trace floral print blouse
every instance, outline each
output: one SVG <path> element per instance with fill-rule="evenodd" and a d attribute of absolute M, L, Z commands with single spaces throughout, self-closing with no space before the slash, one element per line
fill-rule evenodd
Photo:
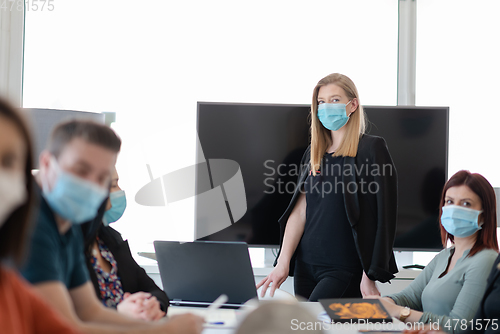
<path fill-rule="evenodd" d="M 122 301 L 124 293 L 120 279 L 117 274 L 118 270 L 116 262 L 113 255 L 105 244 L 98 238 L 97 239 L 98 247 L 102 257 L 111 264 L 111 271 L 108 273 L 102 269 L 98 262 L 95 254 L 96 250 L 94 248 L 90 261 L 94 270 L 95 270 L 98 282 L 100 293 L 100 298 L 103 304 L 107 307 L 114 308 L 116 309 L 117 305 Z"/>

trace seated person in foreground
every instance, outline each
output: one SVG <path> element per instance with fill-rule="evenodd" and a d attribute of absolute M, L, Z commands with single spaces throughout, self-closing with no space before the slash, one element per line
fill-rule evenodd
<path fill-rule="evenodd" d="M 30 230 L 30 221 L 35 205 L 35 196 L 32 185 L 31 169 L 33 168 L 32 147 L 28 130 L 24 122 L 18 113 L 4 101 L 0 100 L 0 332 L 5 333 L 27 334 L 44 333 L 77 333 L 66 320 L 43 300 L 34 289 L 17 274 L 15 267 L 19 266 L 22 262 L 26 237 Z"/>
<path fill-rule="evenodd" d="M 22 272 L 25 278 L 33 284 L 38 292 L 74 326 L 84 333 L 201 333 L 203 319 L 192 314 L 173 317 L 167 321 L 149 322 L 130 318 L 104 306 L 97 298 L 89 278 L 84 256 L 84 243 L 80 224 L 93 220 L 96 216 L 99 208 L 108 196 L 111 176 L 121 144 L 120 140 L 110 128 L 93 122 L 85 121 L 70 121 L 56 126 L 49 140 L 48 150 L 41 153 L 39 161 L 40 169 L 36 179 L 41 188 L 40 211 L 36 218 L 35 229 L 32 237 L 26 264 Z"/>
<path fill-rule="evenodd" d="M 124 213 L 126 206 L 126 199 L 124 191 L 119 187 L 117 170 L 113 168 L 111 179 L 110 196 L 107 201 L 104 216 L 98 215 L 95 222 L 82 224 L 82 230 L 86 239 L 85 244 L 85 253 L 87 268 L 97 296 L 105 306 L 117 309 L 119 312 L 135 318 L 146 320 L 159 320 L 164 316 L 170 301 L 167 296 L 135 261 L 132 256 L 127 241 L 123 241 L 121 234 L 108 225 L 118 220 Z"/>
<path fill-rule="evenodd" d="M 446 327 L 446 324 L 453 324 L 458 320 L 472 320 L 478 308 L 482 297 L 486 289 L 486 278 L 498 254 L 496 208 L 496 202 L 494 190 L 488 181 L 479 174 L 472 174 L 467 171 L 459 171 L 449 179 L 444 188 L 441 200 L 441 231 L 443 246 L 450 240 L 453 246 L 442 251 L 430 262 L 419 276 L 404 290 L 381 299 L 385 307 L 392 316 L 409 323 L 438 323 L 441 329 L 451 333 L 461 332 L 461 328 Z"/>
<path fill-rule="evenodd" d="M 480 303 L 479 308 L 474 318 L 470 321 L 463 320 L 458 322 L 454 322 L 450 325 L 462 329 L 467 329 L 464 333 L 493 334 L 500 332 L 500 256 L 498 256 L 488 277 L 486 291 Z M 417 334 L 430 334 L 434 333 L 439 334 L 447 334 L 443 331 L 425 330 L 409 330 L 405 333 Z"/>

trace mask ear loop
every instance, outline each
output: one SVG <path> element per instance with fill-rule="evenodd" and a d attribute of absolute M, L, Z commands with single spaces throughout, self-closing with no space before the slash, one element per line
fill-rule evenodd
<path fill-rule="evenodd" d="M 482 227 L 484 224 L 484 219 L 480 222 L 478 222 L 478 227 L 482 228 Z M 483 212 L 483 210 L 480 210 L 480 212 L 478 216 L 478 220 L 479 218 L 479 217 Z"/>
<path fill-rule="evenodd" d="M 59 176 L 60 172 L 60 168 L 58 164 L 57 159 L 52 155 L 50 159 L 50 163 L 53 168 L 56 175 L 56 183 Z M 52 189 L 49 190 L 48 180 L 45 178 L 41 178 L 43 192 L 49 193 Z"/>
<path fill-rule="evenodd" d="M 349 117 L 356 111 L 352 111 L 347 117 L 351 118 Z M 348 104 L 349 105 L 350 102 L 351 104 L 352 100 L 351 100 L 346 104 L 346 108 Z"/>

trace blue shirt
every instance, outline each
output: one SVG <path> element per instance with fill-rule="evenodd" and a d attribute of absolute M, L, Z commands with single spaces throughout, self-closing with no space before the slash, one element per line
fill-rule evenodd
<path fill-rule="evenodd" d="M 73 225 L 65 234 L 61 235 L 58 229 L 54 214 L 48 204 L 42 196 L 40 196 L 40 209 L 36 218 L 35 226 L 31 238 L 27 260 L 21 272 L 24 277 L 31 283 L 34 284 L 51 281 L 57 281 L 62 283 L 66 286 L 68 290 L 80 286 L 88 281 L 89 277 L 85 263 L 83 238 L 80 226 Z"/>

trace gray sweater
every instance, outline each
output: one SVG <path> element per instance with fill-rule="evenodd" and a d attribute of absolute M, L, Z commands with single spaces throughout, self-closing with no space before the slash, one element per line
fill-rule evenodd
<path fill-rule="evenodd" d="M 443 250 L 433 259 L 409 286 L 402 291 L 388 296 L 398 305 L 405 306 L 424 313 L 419 321 L 425 323 L 438 322 L 442 329 L 451 333 L 460 332 L 460 323 L 454 331 L 455 322 L 451 319 L 473 319 L 486 288 L 486 280 L 498 254 L 495 250 L 483 250 L 471 257 L 467 257 L 469 250 L 465 251 L 463 255 L 457 262 L 454 268 L 441 278 L 438 277 L 446 270 L 449 260 L 455 251 L 454 246 Z M 450 328 L 446 328 L 447 321 Z"/>

